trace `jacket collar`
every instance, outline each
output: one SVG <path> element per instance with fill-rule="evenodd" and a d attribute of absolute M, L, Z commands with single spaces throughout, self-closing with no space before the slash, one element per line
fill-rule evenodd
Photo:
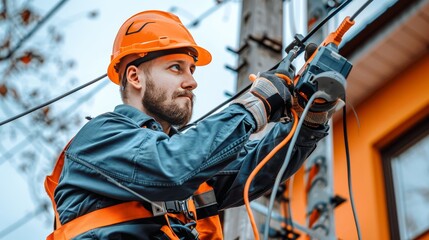
<path fill-rule="evenodd" d="M 127 117 L 131 119 L 137 123 L 140 127 L 145 127 L 158 131 L 162 131 L 162 126 L 151 117 L 145 113 L 129 105 L 125 104 L 122 104 L 115 107 L 114 112 L 118 113 Z M 173 127 L 171 127 L 169 136 L 170 135 L 171 136 L 179 132 Z"/>
<path fill-rule="evenodd" d="M 145 125 L 149 122 L 156 122 L 153 118 L 149 116 L 145 113 L 129 105 L 125 104 L 122 104 L 115 107 L 114 112 L 118 113 L 127 117 L 131 119 L 137 123 L 141 127 Z"/>

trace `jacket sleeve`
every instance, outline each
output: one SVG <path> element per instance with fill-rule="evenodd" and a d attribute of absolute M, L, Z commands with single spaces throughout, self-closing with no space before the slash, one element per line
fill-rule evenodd
<path fill-rule="evenodd" d="M 106 197 L 125 201 L 136 200 L 141 200 L 136 196 L 112 183 L 91 168 L 95 168 L 137 193 L 153 201 L 181 200 L 191 196 L 198 186 L 212 177 L 235 159 L 255 128 L 255 122 L 249 113 L 239 105 L 231 105 L 220 113 L 212 116 L 201 122 L 196 126 L 181 134 L 177 134 L 170 137 L 162 132 L 140 127 L 134 122 L 122 116 L 110 115 L 99 117 L 92 120 L 77 134 L 66 153 L 66 162 L 57 191 L 56 200 L 68 194 L 64 189 L 80 189 Z"/>
<path fill-rule="evenodd" d="M 261 140 L 253 141 L 249 141 L 244 147 L 240 153 L 238 158 L 210 180 L 208 182 L 215 190 L 216 196 L 220 209 L 239 206 L 244 204 L 243 197 L 244 186 L 248 177 L 260 161 L 277 145 L 287 136 L 291 128 L 291 124 L 276 123 L 269 133 L 264 136 Z M 327 135 L 328 126 L 322 127 L 322 129 L 316 130 L 303 126 L 302 127 L 295 146 L 292 153 L 290 161 L 282 178 L 285 180 L 296 172 L 315 148 L 318 141 Z M 289 142 L 263 167 L 255 177 L 250 185 L 249 194 L 250 200 L 256 199 L 272 188 L 274 184 L 276 176 L 284 161 L 289 146 Z"/>

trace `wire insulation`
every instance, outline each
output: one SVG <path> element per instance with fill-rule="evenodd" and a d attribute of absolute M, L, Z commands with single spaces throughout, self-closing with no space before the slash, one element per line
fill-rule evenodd
<path fill-rule="evenodd" d="M 340 11 L 349 4 L 352 0 L 346 0 L 339 6 L 332 11 L 316 26 L 301 40 L 304 43 L 314 34 L 328 21 Z"/>
<path fill-rule="evenodd" d="M 351 162 L 349 149 L 348 138 L 347 127 L 347 123 L 346 114 L 347 116 L 346 109 L 346 104 L 343 109 L 343 128 L 344 140 L 346 156 L 347 168 L 347 176 L 348 184 L 349 196 L 352 210 L 356 229 L 358 237 L 359 240 L 361 240 L 361 232 L 360 228 L 357 214 L 355 206 L 353 192 L 352 187 L 351 166 Z"/>
<path fill-rule="evenodd" d="M 322 92 L 318 91 L 312 95 L 305 107 L 303 112 L 299 120 L 296 131 L 294 133 L 291 141 L 289 145 L 285 159 L 276 177 L 274 185 L 271 192 L 268 210 L 265 223 L 264 234 L 264 240 L 268 240 L 268 236 L 271 217 L 271 212 L 272 214 L 275 199 L 277 191 L 282 179 L 283 175 L 287 168 L 289 162 L 291 158 L 294 146 L 297 140 L 299 133 L 304 121 L 304 119 L 316 98 L 320 97 Z"/>
<path fill-rule="evenodd" d="M 255 239 L 259 240 L 259 235 L 255 220 L 250 206 L 249 197 L 249 193 L 250 185 L 256 175 L 275 154 L 284 146 L 288 143 L 295 131 L 297 126 L 298 121 L 295 120 L 298 119 L 297 113 L 292 109 L 291 112 L 292 112 L 294 121 L 291 130 L 287 136 L 274 148 L 268 153 L 258 165 L 254 168 L 246 181 L 244 188 L 243 197 L 243 198 L 245 205 L 251 224 Z"/>
<path fill-rule="evenodd" d="M 61 99 L 78 91 L 106 77 L 107 75 L 108 74 L 104 74 L 89 82 L 77 87 L 74 89 L 46 102 L 42 104 L 32 108 L 22 113 L 10 118 L 0 122 L 0 126 L 4 125 L 8 123 L 24 116 L 37 110 L 47 106 Z"/>

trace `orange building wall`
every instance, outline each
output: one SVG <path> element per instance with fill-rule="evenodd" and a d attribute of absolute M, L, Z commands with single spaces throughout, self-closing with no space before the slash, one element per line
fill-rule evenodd
<path fill-rule="evenodd" d="M 351 158 L 353 191 L 363 239 L 389 239 L 389 231 L 382 166 L 379 149 L 389 143 L 423 117 L 429 113 L 429 54 L 427 54 L 406 70 L 401 75 L 394 78 L 373 95 L 355 108 L 361 125 L 359 127 L 353 113 L 348 113 L 347 120 L 350 152 Z M 337 121 L 333 127 L 334 159 L 334 191 L 341 196 L 348 198 L 347 176 L 342 121 Z M 350 202 L 345 203 L 335 210 L 335 216 L 337 235 L 340 239 L 357 239 Z"/>

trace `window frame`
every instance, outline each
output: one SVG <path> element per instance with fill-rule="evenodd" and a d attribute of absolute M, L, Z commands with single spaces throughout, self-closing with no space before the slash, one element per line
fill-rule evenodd
<path fill-rule="evenodd" d="M 392 168 L 392 159 L 397 156 L 404 152 L 421 140 L 426 137 L 429 133 L 429 115 L 414 125 L 409 129 L 402 134 L 398 136 L 395 140 L 380 150 L 381 155 L 383 172 L 384 176 L 387 208 L 389 224 L 390 234 L 390 239 L 395 240 L 400 240 L 400 232 L 398 219 L 397 206 L 394 186 L 394 182 Z M 429 230 L 422 235 L 428 234 Z"/>

